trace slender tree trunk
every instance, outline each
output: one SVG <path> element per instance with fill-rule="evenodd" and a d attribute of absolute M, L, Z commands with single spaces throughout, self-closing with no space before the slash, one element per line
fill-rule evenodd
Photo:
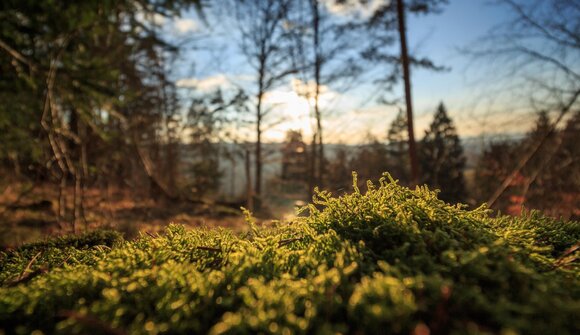
<path fill-rule="evenodd" d="M 232 163 L 231 170 L 231 182 L 230 187 L 231 189 L 230 194 L 232 198 L 232 199 L 236 199 L 236 158 L 234 155 L 231 160 L 231 165 Z"/>
<path fill-rule="evenodd" d="M 262 99 L 261 94 L 260 94 L 257 107 L 256 138 L 256 145 L 255 152 L 256 150 L 255 165 L 255 188 L 254 186 L 256 196 L 260 196 L 261 192 L 262 170 L 262 147 L 261 138 L 262 132 L 261 128 L 262 114 L 261 115 Z"/>
<path fill-rule="evenodd" d="M 317 144 L 317 133 L 313 134 L 311 149 L 311 153 L 306 157 L 310 157 L 309 164 L 310 164 L 309 168 L 308 189 L 308 201 L 312 200 L 314 187 L 316 186 L 316 164 L 317 148 L 316 150 Z"/>
<path fill-rule="evenodd" d="M 266 63 L 263 57 L 260 62 L 259 74 L 258 83 L 258 89 L 256 111 L 256 143 L 255 152 L 256 155 L 255 160 L 255 185 L 254 189 L 255 195 L 259 198 L 261 194 L 262 174 L 262 145 L 261 140 L 262 132 L 261 125 L 263 114 L 262 107 L 264 93 L 264 89 L 265 65 Z"/>
<path fill-rule="evenodd" d="M 315 112 L 317 119 L 317 131 L 318 143 L 317 152 L 312 154 L 319 156 L 317 157 L 318 163 L 318 174 L 315 179 L 318 187 L 323 187 L 324 171 L 325 171 L 324 162 L 324 153 L 323 144 L 322 131 L 321 118 L 318 103 L 318 91 L 319 87 L 318 83 L 316 88 L 315 107 Z M 315 138 L 313 144 L 317 139 Z"/>
<path fill-rule="evenodd" d="M 318 147 L 317 156 L 318 154 L 318 168 L 316 181 L 319 187 L 323 187 L 324 174 L 325 170 L 324 163 L 324 152 L 323 137 L 320 108 L 319 103 L 321 80 L 322 56 L 320 50 L 320 36 L 319 29 L 320 23 L 319 0 L 311 0 L 312 11 L 313 15 L 313 30 L 314 28 L 313 40 L 315 56 L 314 70 L 315 80 L 315 85 L 314 108 L 317 125 Z"/>
<path fill-rule="evenodd" d="M 64 224 L 66 219 L 66 194 L 67 180 L 68 174 L 64 172 L 61 173 L 60 180 L 58 196 L 58 201 L 57 220 L 61 228 L 64 228 Z M 72 230 L 73 234 L 75 231 L 75 227 L 73 222 Z"/>
<path fill-rule="evenodd" d="M 255 210 L 254 209 L 253 202 L 253 194 L 251 176 L 251 172 L 250 168 L 251 164 L 250 155 L 250 150 L 246 150 L 245 153 L 245 165 L 246 185 L 247 205 L 247 209 L 251 211 Z"/>
<path fill-rule="evenodd" d="M 406 37 L 405 16 L 404 0 L 397 0 L 398 27 L 400 38 L 401 52 L 401 56 L 403 72 L 407 119 L 407 123 L 409 142 L 409 153 L 411 168 L 411 185 L 417 185 L 419 182 L 419 169 L 418 164 L 416 144 L 414 135 L 413 116 L 411 88 L 411 81 Z"/>

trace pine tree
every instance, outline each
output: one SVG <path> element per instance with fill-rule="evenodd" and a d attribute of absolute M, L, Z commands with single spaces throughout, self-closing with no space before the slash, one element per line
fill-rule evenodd
<path fill-rule="evenodd" d="M 388 141 L 387 148 L 389 160 L 388 164 L 389 166 L 389 172 L 394 178 L 399 180 L 404 185 L 408 185 L 410 182 L 410 165 L 408 153 L 408 147 L 407 118 L 405 113 L 401 110 L 400 110 L 397 116 L 392 122 L 388 131 L 387 140 Z"/>
<path fill-rule="evenodd" d="M 466 160 L 463 154 L 463 150 L 455 128 L 452 121 L 448 116 L 443 103 L 441 103 L 436 111 L 434 119 L 422 140 L 419 152 L 423 178 L 423 182 L 432 187 L 441 189 L 440 198 L 449 202 L 456 202 L 465 201 L 466 195 L 464 177 L 463 172 Z"/>

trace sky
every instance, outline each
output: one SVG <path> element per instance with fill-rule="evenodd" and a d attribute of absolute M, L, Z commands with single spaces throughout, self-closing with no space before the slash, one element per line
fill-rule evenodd
<path fill-rule="evenodd" d="M 432 119 L 432 115 L 440 102 L 445 104 L 462 137 L 478 137 L 498 130 L 497 125 L 486 123 L 488 116 L 502 102 L 485 100 L 486 84 L 484 79 L 487 69 L 459 51 L 468 47 L 493 27 L 509 19 L 509 13 L 504 8 L 491 4 L 489 0 L 450 0 L 442 13 L 419 17 L 410 15 L 407 19 L 407 33 L 411 52 L 432 59 L 435 64 L 447 67 L 449 71 L 439 72 L 412 69 L 412 89 L 417 137 L 421 138 Z M 156 18 L 171 38 L 184 44 L 183 51 L 174 66 L 174 76 L 184 97 L 211 91 L 219 87 L 225 88 L 242 87 L 252 89 L 252 72 L 238 48 L 235 23 L 224 19 L 219 15 L 212 14 L 221 8 L 212 8 L 207 15 L 207 22 L 203 23 L 195 11 L 188 12 L 180 18 L 168 21 L 161 18 Z M 364 141 L 370 135 L 384 141 L 390 123 L 398 111 L 398 107 L 382 105 L 377 102 L 377 88 L 369 83 L 364 83 L 347 92 L 338 92 L 326 86 L 322 95 L 323 119 L 326 142 L 352 144 Z M 267 103 L 275 105 L 276 113 L 286 120 L 264 133 L 266 141 L 278 142 L 283 140 L 287 129 L 301 130 L 306 139 L 312 135 L 312 119 L 309 115 L 309 101 L 296 93 L 309 86 L 296 78 L 289 77 L 286 84 L 269 93 L 266 97 Z M 402 97 L 402 86 L 397 86 L 393 92 L 393 96 Z M 511 131 L 526 131 L 516 128 Z"/>

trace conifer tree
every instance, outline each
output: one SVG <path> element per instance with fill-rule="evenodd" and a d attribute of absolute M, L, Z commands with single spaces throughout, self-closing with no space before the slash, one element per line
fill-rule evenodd
<path fill-rule="evenodd" d="M 447 114 L 445 106 L 441 103 L 436 111 L 434 119 L 422 140 L 419 152 L 423 178 L 423 183 L 441 190 L 440 198 L 449 202 L 456 202 L 465 201 L 466 193 L 463 172 L 466 160 L 464 156 L 462 147 L 454 125 L 452 121 Z"/>
<path fill-rule="evenodd" d="M 392 122 L 388 131 L 387 138 L 388 141 L 387 148 L 389 160 L 389 173 L 395 178 L 405 185 L 409 184 L 410 180 L 410 165 L 408 153 L 408 148 L 407 117 L 403 110 L 400 110 L 396 118 Z"/>

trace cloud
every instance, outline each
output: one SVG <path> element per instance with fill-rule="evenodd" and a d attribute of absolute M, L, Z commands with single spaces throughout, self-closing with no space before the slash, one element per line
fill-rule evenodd
<path fill-rule="evenodd" d="M 209 76 L 202 79 L 192 78 L 187 78 L 181 79 L 176 82 L 177 87 L 184 88 L 193 88 L 204 92 L 208 92 L 216 89 L 220 87 L 230 86 L 231 84 L 229 79 L 223 74 L 216 74 L 218 75 Z"/>
<path fill-rule="evenodd" d="M 160 26 L 164 25 L 167 21 L 166 17 L 160 14 L 156 13 L 148 13 L 144 11 L 140 10 L 142 11 L 137 12 L 136 17 L 137 20 L 143 23 L 150 23 L 156 26 Z"/>
<path fill-rule="evenodd" d="M 380 7 L 389 3 L 388 1 L 380 0 L 369 0 L 363 3 L 359 0 L 346 0 L 341 3 L 337 3 L 337 0 L 323 0 L 323 4 L 330 13 L 338 16 L 342 16 L 359 15 L 364 17 L 368 17 Z"/>
<path fill-rule="evenodd" d="M 298 95 L 307 99 L 311 103 L 309 104 L 314 104 L 314 100 L 316 89 L 316 85 L 314 81 L 305 82 L 301 80 L 296 78 L 292 78 L 290 84 L 293 91 Z M 321 108 L 325 108 L 331 104 L 334 100 L 340 97 L 339 93 L 330 89 L 327 85 L 320 85 L 319 90 L 319 105 Z"/>
<path fill-rule="evenodd" d="M 173 25 L 175 30 L 178 34 L 184 34 L 197 31 L 199 27 L 198 23 L 192 19 L 186 18 L 184 19 L 179 19 L 175 20 Z"/>

